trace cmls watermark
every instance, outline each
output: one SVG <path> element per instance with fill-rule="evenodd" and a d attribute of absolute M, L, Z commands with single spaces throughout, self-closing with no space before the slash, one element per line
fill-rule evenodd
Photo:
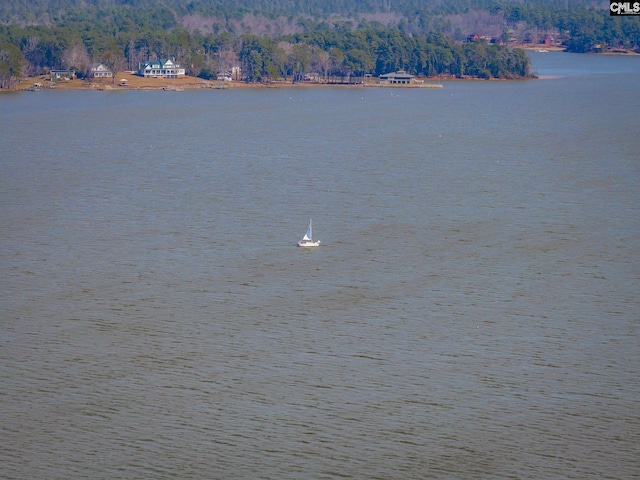
<path fill-rule="evenodd" d="M 610 0 L 610 16 L 633 15 L 640 15 L 640 2 L 622 2 L 618 1 Z"/>

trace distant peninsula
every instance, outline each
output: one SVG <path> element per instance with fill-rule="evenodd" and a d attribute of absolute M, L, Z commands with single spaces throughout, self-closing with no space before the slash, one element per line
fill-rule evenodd
<path fill-rule="evenodd" d="M 70 80 L 81 80 L 83 88 L 104 83 L 104 88 L 120 88 L 135 88 L 133 79 L 122 84 L 122 72 L 138 71 L 145 62 L 172 62 L 184 69 L 177 75 L 193 79 L 191 85 L 267 85 L 312 83 L 323 84 L 371 85 L 372 79 L 403 70 L 419 79 L 449 78 L 508 79 L 531 78 L 531 64 L 523 48 L 560 49 L 577 52 L 637 52 L 640 44 L 640 17 L 613 18 L 600 2 L 585 0 L 554 2 L 543 0 L 365 0 L 354 2 L 322 0 L 264 2 L 257 0 L 195 0 L 186 4 L 177 0 L 146 0 L 135 2 L 104 0 L 32 0 L 28 2 L 6 2 L 0 5 L 0 89 L 22 88 L 24 79 L 49 78 L 53 72 L 69 72 Z"/>

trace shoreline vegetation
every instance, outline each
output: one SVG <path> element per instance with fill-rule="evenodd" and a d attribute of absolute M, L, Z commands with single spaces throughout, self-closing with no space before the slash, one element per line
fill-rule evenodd
<path fill-rule="evenodd" d="M 192 80 L 163 85 L 157 81 L 137 88 L 189 88 L 241 86 L 235 82 L 217 83 L 219 78 L 248 80 L 250 86 L 309 85 L 339 84 L 372 86 L 372 79 L 403 71 L 425 86 L 441 80 L 466 79 L 502 80 L 535 78 L 525 49 L 545 52 L 560 49 L 576 53 L 621 54 L 640 53 L 640 17 L 615 18 L 594 0 L 574 0 L 570 4 L 541 0 L 416 0 L 339 2 L 323 0 L 265 2 L 256 0 L 197 0 L 186 4 L 177 0 L 146 0 L 142 2 L 114 2 L 110 0 L 37 0 L 14 2 L 0 6 L 0 89 L 24 88 L 24 82 L 53 72 L 52 80 L 65 74 L 83 79 L 113 76 L 112 88 L 135 88 L 120 83 L 121 72 L 146 69 L 147 74 L 188 76 Z M 70 82 L 68 88 L 91 88 L 94 82 L 86 79 L 86 84 Z M 404 79 L 390 79 L 401 84 Z"/>
<path fill-rule="evenodd" d="M 382 44 L 371 52 L 349 47 L 342 52 L 334 47 L 328 52 L 302 43 L 295 45 L 288 54 L 283 45 L 275 46 L 271 40 L 254 37 L 243 37 L 240 52 L 230 68 L 213 69 L 208 67 L 195 68 L 193 63 L 184 64 L 168 59 L 157 61 L 157 66 L 151 67 L 143 62 L 138 63 L 149 71 L 153 78 L 136 76 L 132 61 L 127 68 L 120 53 L 114 53 L 110 62 L 87 64 L 82 68 L 54 69 L 44 64 L 25 76 L 24 61 L 19 54 L 14 55 L 15 70 L 21 69 L 23 75 L 7 73 L 0 86 L 13 90 L 52 88 L 97 88 L 101 90 L 117 88 L 154 88 L 173 89 L 242 86 L 249 87 L 291 85 L 349 85 L 416 88 L 420 87 L 433 88 L 435 81 L 459 79 L 533 79 L 530 60 L 522 48 L 490 43 L 485 40 L 456 43 L 441 35 L 432 35 L 420 40 L 397 30 L 397 38 L 390 39 L 385 37 L 391 31 L 371 29 L 367 33 Z M 170 81 L 165 81 L 164 63 L 177 72 Z M 346 33 L 351 42 L 366 41 L 355 33 Z M 400 79 L 389 78 L 394 72 L 406 75 Z M 395 49 L 402 50 L 402 54 L 394 53 Z M 219 82 L 221 76 L 228 81 Z M 70 66 L 79 61 L 69 61 Z"/>
<path fill-rule="evenodd" d="M 115 81 L 111 79 L 94 79 L 90 81 L 77 78 L 52 82 L 49 75 L 41 75 L 23 78 L 13 89 L 0 89 L 0 92 L 21 91 L 56 90 L 86 90 L 103 91 L 107 90 L 116 91 L 149 90 L 179 91 L 197 89 L 218 89 L 277 88 L 292 87 L 296 88 L 313 87 L 342 87 L 361 88 L 365 87 L 386 88 L 443 88 L 444 83 L 452 81 L 486 81 L 487 79 L 469 76 L 461 78 L 448 75 L 420 78 L 415 83 L 408 85 L 402 85 L 383 83 L 374 77 L 368 77 L 361 81 L 350 82 L 346 81 L 323 81 L 317 82 L 307 81 L 277 80 L 262 82 L 248 82 L 240 80 L 225 81 L 221 80 L 207 80 L 197 77 L 186 75 L 176 79 L 166 78 L 146 78 L 138 75 L 133 71 L 117 72 Z M 558 46 L 540 44 L 536 45 L 516 45 L 514 48 L 543 53 L 554 52 L 564 52 L 565 48 Z M 640 55 L 632 51 L 621 50 L 597 53 L 597 55 L 621 55 L 636 56 Z M 515 80 L 547 79 L 552 77 L 541 77 L 533 75 L 525 78 L 520 78 Z M 493 78 L 489 81 L 504 81 L 504 79 L 497 79 Z"/>
<path fill-rule="evenodd" d="M 115 74 L 110 77 L 92 78 L 85 74 L 76 76 L 74 71 L 52 73 L 46 68 L 37 75 L 26 76 L 18 79 L 14 85 L 0 85 L 0 92 L 17 91 L 39 91 L 44 89 L 77 90 L 152 90 L 181 91 L 187 89 L 204 89 L 304 87 L 325 87 L 329 86 L 395 88 L 443 88 L 442 82 L 453 81 L 486 80 L 527 80 L 540 78 L 530 70 L 531 63 L 524 50 L 542 53 L 567 51 L 562 45 L 530 44 L 513 44 L 496 48 L 508 49 L 509 56 L 522 64 L 518 68 L 522 73 L 518 75 L 500 73 L 492 75 L 487 68 L 472 67 L 473 74 L 461 74 L 453 72 L 434 72 L 430 75 L 424 73 L 411 76 L 409 83 L 391 83 L 371 74 L 318 76 L 317 74 L 308 79 L 300 74 L 285 77 L 256 75 L 232 80 L 230 78 L 220 79 L 190 75 L 189 71 L 174 78 L 167 78 L 159 75 L 150 77 L 141 76 L 134 70 L 114 69 Z M 640 55 L 634 51 L 622 48 L 597 52 L 601 55 Z M 495 46 L 480 46 L 488 51 Z M 70 73 L 66 78 L 60 75 Z M 491 67 L 492 71 L 496 69 L 495 65 Z M 471 54 L 478 53 L 470 50 Z M 457 58 L 457 62 L 464 61 Z"/>

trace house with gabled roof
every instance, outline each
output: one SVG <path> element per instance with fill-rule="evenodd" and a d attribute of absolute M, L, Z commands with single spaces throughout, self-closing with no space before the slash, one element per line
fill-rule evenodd
<path fill-rule="evenodd" d="M 89 76 L 93 78 L 112 78 L 113 74 L 109 68 L 103 64 L 97 63 L 91 65 L 90 69 Z"/>
<path fill-rule="evenodd" d="M 155 60 L 142 63 L 139 68 L 138 75 L 145 77 L 177 78 L 185 75 L 185 69 L 181 67 L 178 63 L 170 59 L 161 59 L 159 60 Z"/>
<path fill-rule="evenodd" d="M 399 70 L 399 71 L 378 76 L 381 82 L 381 83 L 394 84 L 410 84 L 414 83 L 415 76 L 407 73 L 403 70 Z"/>

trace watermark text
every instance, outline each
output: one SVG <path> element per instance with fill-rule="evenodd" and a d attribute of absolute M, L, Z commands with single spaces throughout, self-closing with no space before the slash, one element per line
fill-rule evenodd
<path fill-rule="evenodd" d="M 635 15 L 640 16 L 640 2 L 636 1 L 637 2 L 626 1 L 624 2 L 620 1 L 610 0 L 610 16 Z"/>

